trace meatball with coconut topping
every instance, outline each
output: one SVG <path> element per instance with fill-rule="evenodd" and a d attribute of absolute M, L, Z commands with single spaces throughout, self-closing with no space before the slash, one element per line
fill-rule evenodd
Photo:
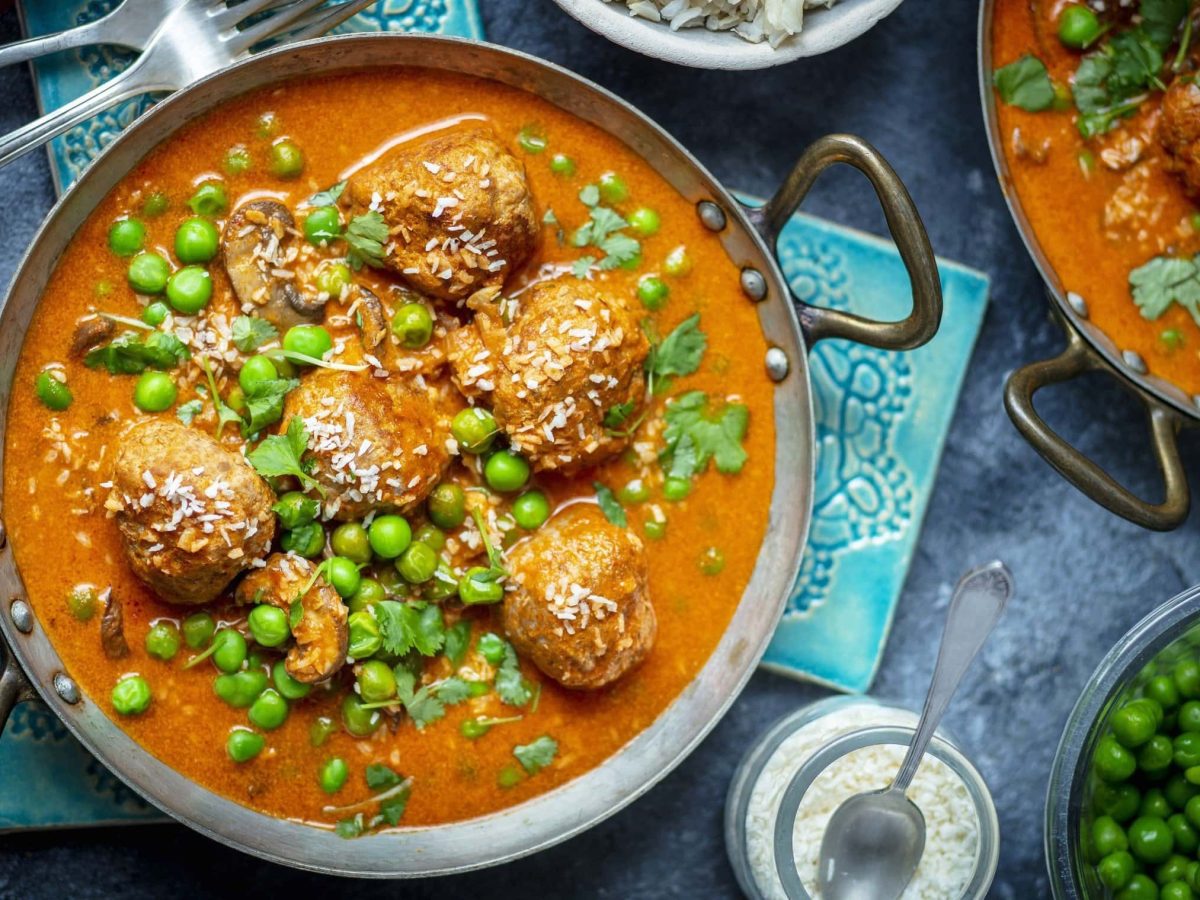
<path fill-rule="evenodd" d="M 496 291 L 480 291 L 469 301 L 476 314 L 472 324 L 451 333 L 448 352 L 455 381 L 467 397 L 489 406 L 514 448 L 528 457 L 534 468 L 571 474 L 622 451 L 630 442 L 630 434 L 618 425 L 634 421 L 646 394 L 643 368 L 650 346 L 632 310 L 621 300 L 575 278 L 537 283 L 515 299 L 499 299 Z"/>
<path fill-rule="evenodd" d="M 1166 153 L 1166 168 L 1178 176 L 1189 193 L 1195 196 L 1200 195 L 1200 88 L 1189 79 L 1181 78 L 1172 83 L 1163 97 L 1158 128 L 1159 141 Z"/>
<path fill-rule="evenodd" d="M 354 216 L 379 211 L 388 227 L 390 240 L 384 245 L 383 266 L 404 278 L 415 289 L 436 298 L 459 301 L 485 286 L 502 284 L 509 274 L 525 263 L 532 253 L 540 227 L 523 165 L 488 130 L 478 128 L 448 132 L 419 142 L 404 145 L 356 173 L 349 181 L 344 195 Z"/>
<path fill-rule="evenodd" d="M 188 605 L 206 604 L 218 597 L 234 577 L 267 554 L 275 531 L 274 497 L 268 485 L 239 454 L 227 450 L 208 435 L 170 419 L 153 418 L 139 422 L 122 434 L 116 454 L 111 491 L 104 508 L 116 518 L 126 556 L 135 574 L 166 602 Z"/>

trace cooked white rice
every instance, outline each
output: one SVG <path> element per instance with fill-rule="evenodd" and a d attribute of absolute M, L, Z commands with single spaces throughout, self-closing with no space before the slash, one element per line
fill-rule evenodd
<path fill-rule="evenodd" d="M 684 28 L 703 27 L 711 31 L 731 30 L 748 41 L 757 43 L 766 40 L 774 49 L 791 36 L 801 32 L 804 8 L 831 7 L 837 0 L 624 0 L 632 15 L 667 24 L 673 30 Z"/>

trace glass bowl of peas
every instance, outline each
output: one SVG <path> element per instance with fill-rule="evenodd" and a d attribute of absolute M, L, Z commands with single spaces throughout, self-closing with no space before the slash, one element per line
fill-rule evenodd
<path fill-rule="evenodd" d="M 1119 900 L 1200 900 L 1200 588 L 1185 591 L 1147 615 L 1112 648 L 1091 676 L 1068 720 L 1054 760 L 1046 803 L 1045 846 L 1053 893 L 1056 898 L 1115 898 Z"/>

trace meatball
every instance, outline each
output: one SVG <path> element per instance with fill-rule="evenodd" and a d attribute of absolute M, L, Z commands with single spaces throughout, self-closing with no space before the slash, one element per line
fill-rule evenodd
<path fill-rule="evenodd" d="M 444 300 L 462 300 L 481 287 L 501 284 L 509 273 L 521 266 L 531 256 L 540 228 L 523 165 L 485 129 L 457 130 L 416 143 L 405 145 L 352 176 L 345 192 L 353 214 L 363 214 L 369 209 L 380 210 L 393 238 L 385 247 L 383 265 L 402 276 L 416 290 Z"/>
<path fill-rule="evenodd" d="M 1158 139 L 1166 154 L 1166 168 L 1176 174 L 1190 194 L 1200 196 L 1200 88 L 1189 79 L 1176 79 L 1164 94 L 1161 108 L 1162 112 L 1158 127 Z"/>
<path fill-rule="evenodd" d="M 297 681 L 309 684 L 327 679 L 345 664 L 348 646 L 348 610 L 332 586 L 322 578 L 313 578 L 317 567 L 307 559 L 290 554 L 276 553 L 267 559 L 265 566 L 250 572 L 238 585 L 235 599 L 240 604 L 270 604 L 292 614 L 292 604 L 298 599 L 301 604 L 300 618 L 290 629 L 295 642 L 286 654 L 285 669 Z"/>
<path fill-rule="evenodd" d="M 528 457 L 536 470 L 557 470 L 569 475 L 618 453 L 628 445 L 631 434 L 605 426 L 606 417 L 613 423 L 611 410 L 619 410 L 621 422 L 633 422 L 646 393 L 643 369 L 650 345 L 628 305 L 581 280 L 563 279 L 535 284 L 517 299 L 503 299 L 504 310 L 483 291 L 471 298 L 477 313 L 472 323 L 451 334 L 448 352 L 455 381 L 466 396 L 490 405 L 500 427 L 506 432 L 513 447 Z"/>
<path fill-rule="evenodd" d="M 357 520 L 375 508 L 406 512 L 425 498 L 448 466 L 450 455 L 450 421 L 455 410 L 448 386 L 430 382 L 419 376 L 379 379 L 368 373 L 351 373 L 335 370 L 320 370 L 302 378 L 301 385 L 286 396 L 281 432 L 295 415 L 304 419 L 308 437 L 309 455 L 315 462 L 312 474 L 325 491 L 324 516 L 341 520 Z"/>
<path fill-rule="evenodd" d="M 596 689 L 615 681 L 642 661 L 652 648 L 656 633 L 656 617 L 648 595 L 647 566 L 643 544 L 633 532 L 611 524 L 594 505 L 578 503 L 557 514 L 526 541 L 514 547 L 507 559 L 513 582 L 503 602 L 502 617 L 505 630 L 519 653 L 532 660 L 542 672 L 567 688 Z"/>
<path fill-rule="evenodd" d="M 237 574 L 268 553 L 275 528 L 272 491 L 240 454 L 229 451 L 206 434 L 171 419 L 154 418 L 137 423 L 120 437 L 115 459 L 111 491 L 105 506 L 116 518 L 126 556 L 135 574 L 165 601 L 196 606 L 214 600 Z"/>
<path fill-rule="evenodd" d="M 249 202 L 237 208 L 230 216 L 224 228 L 221 240 L 223 261 L 231 284 L 244 312 L 254 314 L 269 321 L 282 331 L 295 325 L 320 321 L 324 301 L 315 295 L 306 297 L 289 274 L 298 250 L 290 246 L 296 235 L 294 216 L 281 202 L 267 199 Z"/>

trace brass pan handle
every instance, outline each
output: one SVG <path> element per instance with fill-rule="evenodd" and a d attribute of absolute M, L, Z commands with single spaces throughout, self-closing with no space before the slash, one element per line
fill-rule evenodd
<path fill-rule="evenodd" d="M 1190 502 L 1189 489 L 1177 446 L 1177 432 L 1181 421 L 1178 413 L 1159 401 L 1139 392 L 1138 397 L 1146 408 L 1151 430 L 1151 442 L 1164 484 L 1164 500 L 1157 505 L 1143 500 L 1118 483 L 1103 469 L 1051 429 L 1037 413 L 1033 403 L 1034 396 L 1040 388 L 1070 380 L 1092 370 L 1110 372 L 1108 365 L 1097 356 L 1074 329 L 1068 328 L 1068 347 L 1056 358 L 1029 364 L 1011 374 L 1005 386 L 1005 406 L 1010 417 L 1022 435 L 1044 459 L 1068 481 L 1095 502 L 1129 521 L 1146 528 L 1162 531 L 1174 529 L 1187 518 Z"/>
<path fill-rule="evenodd" d="M 835 163 L 849 164 L 860 170 L 872 184 L 885 216 L 889 230 L 907 270 L 913 294 L 913 308 L 908 317 L 897 322 L 879 322 L 845 312 L 811 306 L 793 297 L 801 327 L 809 346 L 824 338 L 843 338 L 883 349 L 909 350 L 927 343 L 937 333 L 942 313 L 941 286 L 934 255 L 918 212 L 906 188 L 886 160 L 866 141 L 853 135 L 835 134 L 820 138 L 807 148 L 775 195 L 762 207 L 751 212 L 752 221 L 773 250 L 780 233 L 822 172 Z"/>

